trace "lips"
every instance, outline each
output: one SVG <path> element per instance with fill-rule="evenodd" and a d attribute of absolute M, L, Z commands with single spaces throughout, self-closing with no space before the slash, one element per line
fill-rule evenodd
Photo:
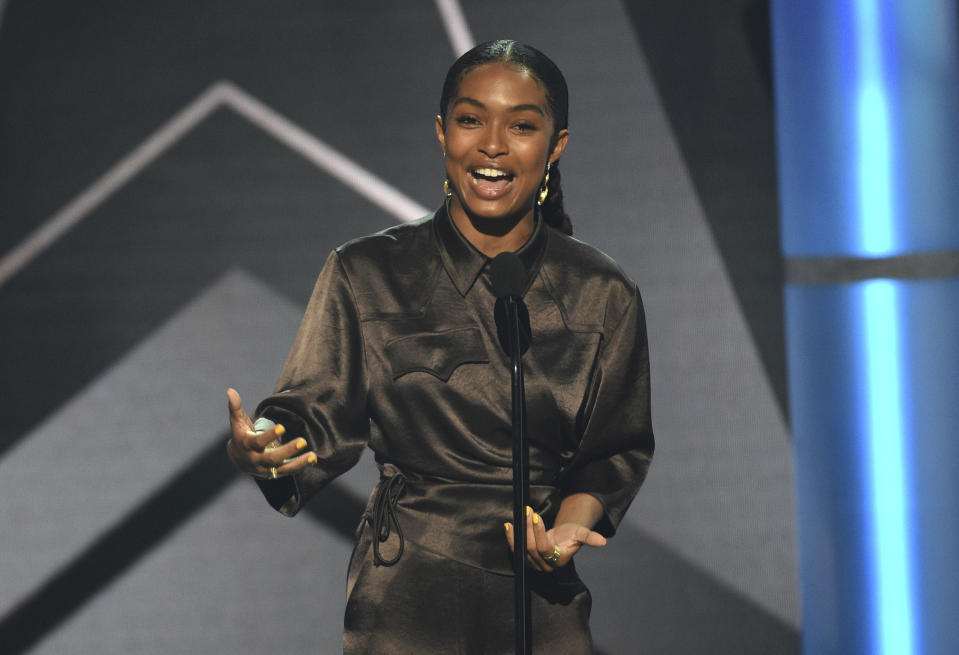
<path fill-rule="evenodd" d="M 499 169 L 486 167 L 470 170 L 471 183 L 475 193 L 481 197 L 487 199 L 495 199 L 502 196 L 507 192 L 515 177 L 511 172 Z"/>

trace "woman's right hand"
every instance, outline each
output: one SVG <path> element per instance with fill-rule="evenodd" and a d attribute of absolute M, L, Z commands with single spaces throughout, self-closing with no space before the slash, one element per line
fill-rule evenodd
<path fill-rule="evenodd" d="M 243 408 L 241 397 L 237 391 L 231 388 L 227 392 L 232 436 L 227 445 L 228 456 L 238 471 L 262 478 L 274 478 L 290 474 L 305 467 L 316 463 L 317 455 L 314 451 L 303 452 L 308 442 L 302 437 L 278 446 L 280 437 L 285 433 L 285 428 L 278 424 L 261 432 L 255 432 L 252 421 Z"/>

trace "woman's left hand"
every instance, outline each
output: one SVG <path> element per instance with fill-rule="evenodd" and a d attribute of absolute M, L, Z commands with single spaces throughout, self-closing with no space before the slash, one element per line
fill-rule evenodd
<path fill-rule="evenodd" d="M 527 507 L 526 531 L 527 535 L 527 561 L 531 567 L 539 571 L 550 572 L 567 564 L 583 545 L 597 547 L 606 545 L 606 538 L 584 526 L 576 523 L 566 522 L 547 530 L 541 517 Z M 512 523 L 505 523 L 506 535 L 511 552 L 514 547 L 514 531 Z"/>

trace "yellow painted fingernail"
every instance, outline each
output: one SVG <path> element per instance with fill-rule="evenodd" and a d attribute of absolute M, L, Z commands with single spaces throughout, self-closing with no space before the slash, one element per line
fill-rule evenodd
<path fill-rule="evenodd" d="M 296 449 L 301 450 L 306 447 L 307 443 L 307 441 L 303 438 L 299 438 L 296 442 Z"/>
<path fill-rule="evenodd" d="M 533 524 L 537 524 L 539 521 L 539 515 L 534 513 L 533 515 L 532 522 Z"/>
<path fill-rule="evenodd" d="M 510 524 L 508 523 L 504 523 L 504 525 L 506 532 L 509 532 L 510 528 Z"/>
<path fill-rule="evenodd" d="M 529 506 L 526 506 L 526 516 L 529 516 L 532 510 L 531 509 Z"/>
<path fill-rule="evenodd" d="M 282 425 L 276 425 L 275 430 L 275 434 L 278 436 L 282 436 L 285 432 L 286 431 L 284 426 Z"/>
<path fill-rule="evenodd" d="M 311 453 L 308 457 L 307 461 L 311 464 L 315 464 L 317 461 L 317 457 L 316 455 Z"/>

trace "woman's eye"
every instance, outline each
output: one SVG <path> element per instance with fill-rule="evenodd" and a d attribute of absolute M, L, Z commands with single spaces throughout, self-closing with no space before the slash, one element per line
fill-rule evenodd
<path fill-rule="evenodd" d="M 471 125 L 479 125 L 479 120 L 472 116 L 467 115 L 465 116 L 460 116 L 455 119 L 458 124 L 470 126 Z"/>
<path fill-rule="evenodd" d="M 519 123 L 514 126 L 514 129 L 521 132 L 528 132 L 535 131 L 539 128 L 535 125 L 530 123 Z"/>

